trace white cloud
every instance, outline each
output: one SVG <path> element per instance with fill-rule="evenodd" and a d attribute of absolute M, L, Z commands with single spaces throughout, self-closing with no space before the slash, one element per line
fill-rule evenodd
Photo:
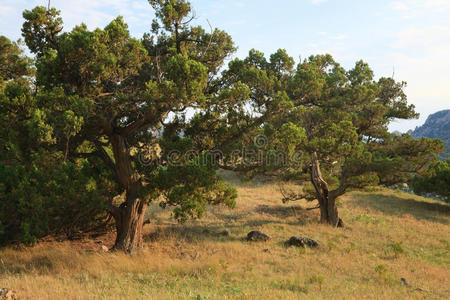
<path fill-rule="evenodd" d="M 61 11 L 61 15 L 64 21 L 64 30 L 71 30 L 74 26 L 84 22 L 91 29 L 98 27 L 103 27 L 118 15 L 122 15 L 128 24 L 131 31 L 142 32 L 150 30 L 151 22 L 154 16 L 153 10 L 147 1 L 141 0 L 80 0 L 74 1 L 56 0 L 52 0 L 50 5 Z M 1 33 L 13 39 L 20 38 L 20 29 L 23 22 L 22 11 L 26 9 L 31 9 L 38 5 L 46 6 L 48 1 L 42 0 L 2 0 L 2 4 L 0 8 L 0 23 Z"/>
<path fill-rule="evenodd" d="M 450 6 L 450 1 L 446 0 L 427 0 L 424 5 L 425 7 L 436 8 L 447 8 L 447 10 Z"/>
<path fill-rule="evenodd" d="M 422 48 L 426 50 L 432 51 L 438 49 L 443 46 L 450 46 L 450 26 L 440 26 L 436 25 L 422 28 L 416 27 L 412 27 L 402 31 L 397 34 L 397 38 L 393 46 L 395 48 L 402 49 L 412 49 Z"/>
<path fill-rule="evenodd" d="M 425 16 L 429 16 L 431 14 L 437 15 L 441 14 L 448 15 L 450 12 L 450 0 L 404 0 L 402 1 L 395 1 L 389 3 L 389 8 L 399 13 L 401 18 L 406 19 L 411 19 Z"/>
<path fill-rule="evenodd" d="M 312 0 L 312 2 L 315 6 L 316 5 L 326 2 L 328 0 Z"/>
<path fill-rule="evenodd" d="M 344 40 L 348 38 L 348 35 L 344 34 L 340 34 L 336 36 L 331 39 L 338 40 Z"/>
<path fill-rule="evenodd" d="M 418 121 L 413 121 L 397 123 L 398 128 L 405 128 L 405 124 L 409 124 L 409 127 L 417 126 L 424 122 L 428 114 L 444 109 L 450 108 L 449 98 L 450 100 L 450 75 L 448 71 L 450 68 L 450 60 L 448 59 L 450 52 L 450 26 L 431 26 L 427 27 L 414 27 L 406 29 L 398 33 L 396 40 L 392 45 L 393 51 L 385 60 L 394 63 L 396 72 L 395 79 L 407 81 L 408 85 L 406 91 L 410 103 L 414 104 L 418 111 L 422 112 L 421 117 Z"/>
<path fill-rule="evenodd" d="M 396 1 L 389 4 L 389 5 L 392 9 L 400 11 L 405 11 L 409 9 L 409 8 L 405 3 L 398 1 Z"/>

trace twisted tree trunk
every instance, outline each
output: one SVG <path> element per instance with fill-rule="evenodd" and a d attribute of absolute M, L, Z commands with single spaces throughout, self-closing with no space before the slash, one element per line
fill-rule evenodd
<path fill-rule="evenodd" d="M 323 178 L 321 173 L 319 160 L 316 152 L 314 152 L 312 156 L 310 176 L 311 181 L 315 189 L 317 198 L 319 202 L 320 210 L 320 218 L 321 222 L 337 227 L 342 227 L 343 223 L 339 216 L 336 204 L 336 199 L 341 195 L 345 193 L 345 186 L 343 183 L 338 189 L 330 191 L 328 184 Z"/>
<path fill-rule="evenodd" d="M 115 244 L 113 249 L 123 251 L 128 253 L 132 253 L 139 249 L 143 246 L 142 230 L 143 226 L 145 213 L 147 206 L 145 202 L 133 195 L 127 196 L 127 200 L 119 208 L 117 216 L 115 218 L 116 228 L 117 234 Z"/>
<path fill-rule="evenodd" d="M 120 135 L 112 135 L 110 138 L 115 161 L 115 168 L 119 182 L 125 188 L 126 194 L 125 202 L 118 207 L 111 207 L 111 214 L 114 216 L 117 233 L 116 240 L 113 249 L 123 251 L 128 253 L 132 253 L 143 246 L 142 235 L 142 231 L 147 204 L 144 199 L 140 199 L 138 192 L 141 185 L 140 176 L 132 167 L 128 148 L 124 137 Z"/>

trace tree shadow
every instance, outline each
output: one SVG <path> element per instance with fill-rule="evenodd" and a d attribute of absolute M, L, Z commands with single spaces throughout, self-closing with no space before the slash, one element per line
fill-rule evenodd
<path fill-rule="evenodd" d="M 234 237 L 229 233 L 227 234 L 223 233 L 228 230 L 226 230 L 224 225 L 186 225 L 170 224 L 172 225 L 162 226 L 158 225 L 158 227 L 152 232 L 148 234 L 144 235 L 144 241 L 149 242 L 155 242 L 173 239 L 178 241 L 182 241 L 190 243 L 201 240 L 228 241 L 235 241 L 241 239 Z M 225 226 L 228 228 L 231 226 Z"/>
<path fill-rule="evenodd" d="M 237 188 L 241 187 L 248 188 L 257 188 L 271 183 L 275 183 L 277 181 L 271 176 L 257 175 L 252 177 L 248 177 L 240 173 L 232 171 L 220 170 L 216 173 L 226 182 Z"/>
<path fill-rule="evenodd" d="M 294 225 L 305 225 L 312 222 L 316 221 L 317 217 L 311 210 L 308 210 L 300 206 L 276 205 L 278 206 L 260 205 L 256 207 L 256 212 L 262 214 L 266 214 L 280 219 L 285 220 L 289 218 L 295 218 L 299 221 Z M 293 224 L 290 222 L 281 222 L 287 224 Z"/>
<path fill-rule="evenodd" d="M 238 222 L 224 223 L 220 222 L 204 224 L 157 224 L 155 230 L 149 233 L 144 235 L 144 242 L 157 242 L 170 240 L 181 241 L 189 243 L 193 243 L 204 240 L 228 242 L 233 241 L 245 241 L 246 233 L 242 233 L 243 228 L 249 231 L 254 230 L 268 224 L 282 224 L 299 226 L 303 226 L 309 223 L 316 221 L 316 217 L 308 213 L 310 212 L 296 207 L 296 215 L 292 212 L 292 208 L 280 206 L 274 207 L 264 207 L 261 208 L 257 208 L 259 211 L 264 210 L 266 214 L 271 214 L 275 216 L 285 216 L 279 218 L 282 220 L 272 219 L 250 219 L 243 222 Z M 295 218 L 295 220 L 290 219 L 286 220 L 287 216 Z M 239 235 L 235 234 L 239 231 Z"/>
<path fill-rule="evenodd" d="M 381 195 L 358 193 L 352 197 L 357 200 L 353 202 L 360 207 L 367 207 L 382 212 L 383 214 L 397 216 L 406 215 L 410 215 L 419 220 L 425 220 L 445 224 L 449 224 L 450 209 L 450 205 L 443 203 L 422 201 L 412 198 L 404 198 L 393 195 Z"/>

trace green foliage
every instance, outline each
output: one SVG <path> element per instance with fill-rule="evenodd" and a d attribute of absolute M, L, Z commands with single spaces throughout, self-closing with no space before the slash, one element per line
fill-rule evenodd
<path fill-rule="evenodd" d="M 162 200 L 162 205 L 174 207 L 173 216 L 181 221 L 202 216 L 208 204 L 224 204 L 233 208 L 236 192 L 217 177 L 214 161 L 199 162 L 208 149 L 199 152 L 197 157 L 183 158 L 174 164 L 172 153 L 178 152 L 184 155 L 194 148 L 192 139 L 179 136 L 190 127 L 182 114 L 187 108 L 204 109 L 208 106 L 207 100 L 219 96 L 224 101 L 246 92 L 246 88 L 237 86 L 220 95 L 213 79 L 218 73 L 225 60 L 235 49 L 230 36 L 215 28 L 210 34 L 200 27 L 190 26 L 190 3 L 180 0 L 149 1 L 157 13 L 150 32 L 141 40 L 132 38 L 122 17 L 116 18 L 103 28 L 90 31 L 84 23 L 63 34 L 63 22 L 57 10 L 40 6 L 23 12 L 25 20 L 22 29 L 25 42 L 32 53 L 36 54 L 36 72 L 34 90 L 30 89 L 31 84 L 21 83 L 17 78 L 26 75 L 20 66 L 28 62 L 22 55 L 20 49 L 6 39 L 1 39 L 1 58 L 5 63 L 18 65 L 15 76 L 1 73 L 2 90 L 0 96 L 2 140 L 8 148 L 1 151 L 0 161 L 5 168 L 19 168 L 24 175 L 8 185 L 1 197 L 7 197 L 11 205 L 5 212 L 12 210 L 28 201 L 27 207 L 36 207 L 36 217 L 30 216 L 31 210 L 24 209 L 16 227 L 1 219 L 1 232 L 13 231 L 8 229 L 22 226 L 22 231 L 5 239 L 27 240 L 57 230 L 71 232 L 86 229 L 106 214 L 106 208 L 113 215 L 128 204 L 112 208 L 112 198 L 125 194 L 125 202 Z M 20 186 L 29 190 L 30 199 L 16 195 Z"/>
<path fill-rule="evenodd" d="M 398 258 L 401 254 L 405 253 L 404 247 L 403 246 L 401 242 L 400 243 L 394 242 L 395 243 L 390 243 L 385 246 L 384 251 L 386 257 L 391 258 Z"/>
<path fill-rule="evenodd" d="M 235 170 L 243 170 L 252 174 L 257 172 L 274 173 L 286 178 L 302 181 L 310 180 L 308 175 L 312 154 L 317 153 L 323 176 L 337 196 L 352 188 L 361 188 L 379 184 L 390 185 L 409 181 L 415 174 L 422 173 L 435 159 L 435 154 L 443 147 L 439 141 L 427 139 L 415 140 L 408 135 L 396 136 L 388 133 L 388 125 L 394 119 L 406 119 L 418 117 L 413 105 L 409 105 L 403 89 L 407 84 L 388 78 L 374 79 L 374 74 L 366 62 L 358 61 L 352 69 L 345 70 L 329 55 L 316 55 L 299 62 L 293 69 L 293 61 L 284 50 L 279 50 L 267 60 L 262 52 L 252 49 L 244 60 L 232 60 L 220 81 L 219 92 L 230 94 L 228 89 L 239 86 L 248 86 L 248 92 L 228 100 L 228 110 L 212 107 L 205 113 L 200 112 L 194 119 L 192 131 L 188 131 L 189 136 L 194 137 L 194 133 L 206 128 L 215 129 L 198 143 L 199 147 L 205 147 L 201 143 L 220 144 L 220 140 L 229 147 L 225 157 L 235 149 L 244 147 L 248 150 L 269 153 L 282 153 L 286 158 L 282 164 L 272 164 L 266 160 L 248 164 L 243 156 L 225 161 Z M 263 148 L 255 148 L 253 137 L 263 134 L 267 141 Z M 317 197 L 315 188 L 304 189 L 303 197 L 310 200 Z M 240 136 L 234 143 L 227 143 L 226 140 L 234 136 Z M 221 126 L 221 122 L 228 124 Z"/>
<path fill-rule="evenodd" d="M 44 170 L 33 167 L 29 169 L 19 166 L 10 166 L 0 163 L 0 219 L 2 229 L 0 233 L 0 244 L 15 241 L 19 241 L 28 244 L 33 244 L 39 238 L 49 234 L 63 234 L 70 238 L 82 231 L 90 230 L 104 224 L 104 208 L 102 202 L 98 200 L 103 192 L 101 187 L 97 187 L 94 180 L 96 175 L 91 174 L 85 166 L 78 166 L 68 163 L 55 167 L 50 170 Z"/>
<path fill-rule="evenodd" d="M 443 148 L 439 141 L 427 139 L 415 140 L 408 135 L 394 136 L 388 132 L 388 125 L 391 120 L 413 118 L 417 116 L 412 105 L 408 105 L 403 89 L 406 84 L 402 82 L 396 82 L 391 78 L 374 79 L 373 72 L 365 61 L 358 61 L 352 69 L 346 71 L 329 55 L 312 56 L 299 63 L 296 70 L 292 70 L 289 58 L 284 58 L 285 68 L 283 77 L 265 59 L 262 53 L 252 50 L 244 61 L 236 60 L 230 63 L 230 69 L 224 73 L 225 78 L 230 77 L 236 82 L 243 82 L 251 88 L 250 101 L 263 116 L 264 133 L 273 149 L 287 153 L 301 153 L 299 161 L 289 161 L 283 166 L 277 166 L 277 170 L 289 178 L 293 176 L 302 181 L 308 178 L 303 175 L 308 171 L 312 153 L 317 153 L 323 174 L 332 189 L 341 194 L 349 188 L 358 188 L 380 184 L 389 185 L 410 180 L 415 174 L 423 172 L 429 164 L 435 160 L 435 154 Z M 314 199 L 316 190 L 306 188 L 304 198 Z M 270 57 L 284 57 L 285 52 L 281 50 Z M 277 105 L 280 93 L 286 95 L 281 105 Z M 268 168 L 261 168 L 265 173 Z"/>
<path fill-rule="evenodd" d="M 13 79 L 18 79 L 24 76 L 32 75 L 31 64 L 32 60 L 23 55 L 23 50 L 20 48 L 18 43 L 13 43 L 7 38 L 3 36 L 0 36 L 0 81 L 2 85 L 6 81 Z"/>
<path fill-rule="evenodd" d="M 8 228 L 22 228 L 17 239 L 28 240 L 52 230 L 52 223 L 64 228 L 78 228 L 108 211 L 116 220 L 134 217 L 130 208 L 154 201 L 173 208 L 173 216 L 181 221 L 202 216 L 208 204 L 224 204 L 233 208 L 236 192 L 216 175 L 217 167 L 254 173 L 265 172 L 305 180 L 312 157 L 316 152 L 326 180 L 341 193 L 348 188 L 357 188 L 379 183 L 388 184 L 409 179 L 412 174 L 424 171 L 442 145 L 430 139 L 415 140 L 408 136 L 395 137 L 387 132 L 388 123 L 395 118 L 415 118 L 414 106 L 408 105 L 403 90 L 405 84 L 386 77 L 376 80 L 368 64 L 359 60 L 351 70 L 345 70 L 329 55 L 312 56 L 297 64 L 282 48 L 266 58 L 263 53 L 252 49 L 246 59 L 234 59 L 223 69 L 224 63 L 235 49 L 231 36 L 218 29 L 206 30 L 189 22 L 193 19 L 190 2 L 183 0 L 149 0 L 156 16 L 151 29 L 141 40 L 132 38 L 123 17 L 116 18 L 102 29 L 89 30 L 84 23 L 63 34 L 59 11 L 40 6 L 24 12 L 23 36 L 30 51 L 36 55 L 34 82 L 28 80 L 33 70 L 17 45 L 4 38 L 0 39 L 0 61 L 11 68 L 0 69 L 0 138 L 4 148 L 0 149 L 0 162 L 6 172 L 18 173 L 2 190 L 9 203 L 6 212 L 24 207 L 14 226 L 1 219 L 0 232 L 8 232 Z M 263 152 L 270 154 L 259 159 L 248 159 L 247 154 Z M 115 207 L 112 198 L 125 194 L 124 203 Z M 282 161 L 273 160 L 281 153 L 285 154 Z M 36 215 L 30 215 L 30 208 L 36 206 Z M 195 113 L 192 118 L 185 117 L 188 111 Z"/>
<path fill-rule="evenodd" d="M 30 74 L 31 70 L 27 59 L 21 57 L 21 51 L 8 51 L 16 44 L 10 44 L 10 47 L 5 47 L 1 53 L 5 61 L 22 61 L 24 68 L 11 69 L 8 76 L 1 79 L 0 91 L 0 167 L 0 244 L 17 241 L 32 245 L 39 238 L 49 234 L 64 234 L 70 238 L 79 232 L 104 226 L 105 211 L 103 200 L 108 185 L 97 185 L 104 174 L 100 168 L 91 168 L 86 160 L 65 161 L 63 153 L 56 147 L 59 141 L 65 142 L 79 131 L 83 123 L 83 117 L 75 115 L 83 113 L 82 105 L 70 105 L 78 102 L 78 98 L 62 99 L 61 92 L 32 94 L 31 85 L 25 76 Z"/>
<path fill-rule="evenodd" d="M 430 166 L 426 172 L 421 176 L 416 176 L 412 181 L 412 187 L 415 193 L 421 194 L 426 193 L 431 193 L 436 194 L 443 197 L 447 202 L 450 202 L 450 159 L 438 162 Z"/>
<path fill-rule="evenodd" d="M 164 168 L 159 168 L 155 173 L 155 177 L 152 181 L 152 185 L 151 189 L 158 189 L 159 195 L 163 195 L 163 199 L 160 203 L 160 207 L 175 206 L 173 213 L 175 219 L 184 222 L 190 218 L 200 218 L 205 214 L 206 204 L 223 204 L 232 208 L 235 206 L 235 200 L 237 193 L 235 189 L 221 181 L 216 175 L 217 168 L 211 165 L 207 155 L 196 158 L 194 161 L 181 162 Z"/>
<path fill-rule="evenodd" d="M 56 48 L 58 43 L 57 39 L 57 35 L 62 29 L 62 20 L 59 16 L 60 12 L 53 8 L 49 10 L 42 6 L 38 6 L 31 10 L 26 10 L 23 12 L 23 16 L 26 21 L 23 26 L 22 31 L 25 41 L 31 52 L 40 56 L 46 53 L 48 50 Z"/>

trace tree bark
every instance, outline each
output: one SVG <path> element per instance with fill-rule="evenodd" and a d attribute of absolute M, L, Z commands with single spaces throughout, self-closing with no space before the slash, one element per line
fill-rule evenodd
<path fill-rule="evenodd" d="M 118 207 L 114 207 L 111 212 L 115 220 L 116 228 L 117 232 L 115 244 L 112 250 L 119 250 L 131 254 L 143 246 L 142 235 L 142 230 L 147 204 L 144 199 L 140 199 L 138 191 L 141 185 L 140 175 L 133 169 L 131 164 L 128 146 L 125 137 L 118 134 L 110 136 L 110 139 L 114 156 L 116 173 L 120 183 L 126 192 L 126 197 L 125 202 Z"/>
<path fill-rule="evenodd" d="M 345 188 L 342 184 L 337 190 L 330 191 L 328 184 L 323 178 L 321 172 L 317 154 L 315 151 L 312 156 L 310 177 L 311 175 L 311 181 L 315 189 L 317 198 L 319 202 L 320 210 L 320 221 L 327 224 L 331 225 L 335 227 L 343 227 L 343 222 L 339 217 L 338 210 L 336 204 L 336 199 L 345 192 Z"/>
<path fill-rule="evenodd" d="M 130 193 L 127 197 L 126 201 L 119 208 L 118 214 L 115 218 L 116 228 L 117 234 L 115 244 L 113 249 L 123 251 L 127 253 L 133 253 L 142 248 L 143 244 L 142 231 L 147 204 L 135 195 Z"/>

